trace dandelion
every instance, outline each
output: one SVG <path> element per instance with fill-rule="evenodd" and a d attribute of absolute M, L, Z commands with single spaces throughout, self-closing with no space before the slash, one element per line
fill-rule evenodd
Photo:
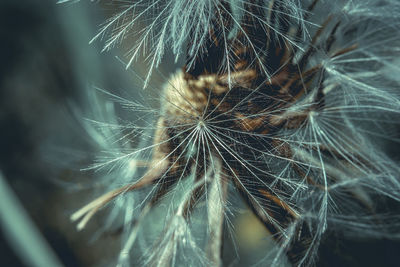
<path fill-rule="evenodd" d="M 78 229 L 82 229 L 99 210 L 114 202 L 116 207 L 109 221 L 116 220 L 121 209 L 126 216 L 123 223 L 126 236 L 118 261 L 119 266 L 129 265 L 136 246 L 143 249 L 141 263 L 147 266 L 223 266 L 224 232 L 233 232 L 229 216 L 235 209 L 232 199 L 239 195 L 276 241 L 275 250 L 266 251 L 260 265 L 282 266 L 287 260 L 294 266 L 308 266 L 314 264 L 322 236 L 329 229 L 345 230 L 365 236 L 396 237 L 399 216 L 378 212 L 377 198 L 384 197 L 400 201 L 399 164 L 385 153 L 384 145 L 398 140 L 395 135 L 400 108 L 399 79 L 395 74 L 400 68 L 398 58 L 400 50 L 400 3 L 391 0 L 375 1 L 348 0 L 336 1 L 259 0 L 143 1 L 113 1 L 121 10 L 106 23 L 95 38 L 106 38 L 105 51 L 131 34 L 136 37 L 128 58 L 127 67 L 131 66 L 141 50 L 149 61 L 149 74 L 145 77 L 144 86 L 148 86 L 152 71 L 158 67 L 167 48 L 177 57 L 186 57 L 186 66 L 170 77 L 158 95 L 161 108 L 146 104 L 153 96 L 144 96 L 142 100 L 125 98 L 98 88 L 89 99 L 95 110 L 93 119 L 88 121 L 86 128 L 102 148 L 96 163 L 87 169 L 95 169 L 111 189 L 73 214 L 71 219 L 78 222 Z M 114 109 L 118 105 L 131 112 L 131 116 L 119 117 Z M 100 95 L 112 100 L 103 106 L 99 100 Z M 163 214 L 162 219 L 153 214 Z"/>

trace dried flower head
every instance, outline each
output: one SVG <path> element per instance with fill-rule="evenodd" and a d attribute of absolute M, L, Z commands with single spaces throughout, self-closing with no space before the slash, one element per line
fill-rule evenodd
<path fill-rule="evenodd" d="M 381 196 L 400 201 L 399 164 L 385 154 L 384 146 L 388 141 L 395 141 L 394 130 L 398 127 L 400 78 L 392 73 L 399 71 L 400 19 L 400 2 L 389 0 L 376 1 L 346 0 L 332 1 L 266 0 L 217 0 L 185 1 L 142 0 L 138 1 L 112 1 L 122 9 L 104 25 L 97 38 L 109 33 L 105 50 L 132 34 L 138 39 L 132 46 L 129 67 L 140 51 L 145 52 L 150 62 L 146 85 L 153 69 L 158 67 L 167 46 L 176 57 L 186 56 L 186 65 L 169 79 L 159 94 L 160 108 L 153 108 L 136 99 L 131 101 L 101 89 L 97 91 L 133 113 L 121 119 L 115 114 L 112 107 L 100 106 L 95 92 L 90 101 L 97 106 L 93 119 L 86 127 L 104 151 L 94 166 L 112 189 L 72 215 L 72 220 L 79 220 L 78 228 L 82 229 L 97 211 L 112 202 L 125 212 L 124 231 L 128 234 L 119 257 L 119 265 L 128 265 L 133 246 L 148 226 L 152 228 L 154 244 L 145 243 L 142 263 L 146 266 L 221 266 L 224 231 L 230 228 L 229 215 L 234 206 L 230 203 L 232 196 L 239 195 L 276 240 L 276 249 L 266 252 L 260 265 L 282 266 L 286 259 L 295 266 L 311 266 L 316 256 L 321 238 L 328 226 L 374 236 L 393 236 L 399 217 L 377 213 L 376 199 Z M 161 220 L 148 220 L 149 215 L 161 206 L 166 217 Z"/>

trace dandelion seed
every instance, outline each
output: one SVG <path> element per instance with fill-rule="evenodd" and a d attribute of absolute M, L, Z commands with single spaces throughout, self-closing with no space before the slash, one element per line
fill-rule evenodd
<path fill-rule="evenodd" d="M 135 211 L 125 223 L 127 238 L 119 258 L 119 265 L 128 264 L 135 242 L 146 239 L 141 235 L 146 219 L 157 208 L 163 207 L 165 216 L 161 221 L 148 223 L 153 227 L 153 245 L 147 238 L 143 262 L 147 266 L 223 266 L 224 231 L 231 231 L 228 214 L 235 208 L 228 203 L 236 191 L 276 241 L 276 249 L 266 254 L 260 263 L 281 266 L 286 257 L 293 266 L 308 266 L 314 264 L 321 238 L 328 228 L 337 226 L 367 236 L 389 236 L 398 225 L 398 216 L 392 215 L 393 225 L 386 224 L 374 205 L 377 195 L 400 201 L 399 164 L 387 155 L 379 142 L 396 141 L 387 131 L 392 127 L 398 127 L 400 110 L 399 79 L 390 72 L 399 69 L 400 17 L 392 12 L 400 10 L 400 4 L 392 0 L 375 1 L 347 0 L 335 1 L 259 0 L 143 1 L 117 2 L 123 9 L 107 22 L 95 39 L 111 33 L 105 45 L 107 50 L 131 34 L 136 37 L 127 66 L 132 65 L 140 50 L 148 53 L 149 73 L 144 82 L 146 87 L 153 69 L 158 67 L 168 46 L 176 57 L 186 55 L 186 65 L 169 79 L 159 96 L 162 109 L 153 109 L 102 90 L 97 91 L 109 97 L 116 103 L 133 112 L 140 112 L 135 122 L 128 118 L 119 121 L 113 112 L 108 112 L 106 119 L 96 118 L 88 123 L 88 132 L 102 142 L 106 154 L 92 168 L 104 171 L 112 189 L 75 213 L 71 218 L 80 221 L 77 228 L 82 229 L 97 211 L 113 201 L 130 197 L 134 199 Z M 139 22 L 144 24 L 143 29 L 137 28 Z M 376 7 L 380 12 L 371 12 Z M 93 129 L 94 123 L 100 131 Z"/>

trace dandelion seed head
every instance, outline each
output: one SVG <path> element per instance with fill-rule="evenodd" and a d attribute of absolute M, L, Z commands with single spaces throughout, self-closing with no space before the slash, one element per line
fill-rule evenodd
<path fill-rule="evenodd" d="M 364 235 L 387 237 L 398 225 L 398 216 L 384 216 L 378 212 L 377 199 L 381 197 L 400 201 L 399 163 L 387 155 L 383 143 L 399 141 L 388 132 L 397 127 L 400 107 L 399 80 L 393 73 L 399 69 L 399 17 L 390 11 L 400 7 L 396 1 L 298 1 L 294 0 L 266 1 L 177 1 L 144 1 L 122 2 L 122 10 L 107 22 L 98 37 L 111 30 L 110 39 L 106 42 L 107 49 L 131 33 L 138 39 L 134 42 L 132 60 L 144 47 L 150 51 L 150 70 L 157 67 L 168 46 L 176 56 L 186 56 L 186 65 L 170 77 L 158 95 L 160 107 L 151 107 L 136 99 L 130 100 L 100 89 L 96 93 L 110 99 L 103 109 L 96 95 L 92 96 L 91 103 L 95 108 L 94 119 L 87 121 L 86 130 L 99 143 L 102 151 L 93 169 L 101 170 L 110 191 L 91 202 L 72 216 L 73 220 L 81 220 L 77 227 L 83 228 L 96 212 L 111 202 L 122 200 L 119 211 L 125 214 L 123 247 L 119 263 L 128 263 L 128 255 L 143 244 L 141 262 L 147 266 L 180 266 L 185 263 L 194 266 L 223 265 L 222 249 L 225 231 L 235 232 L 228 215 L 236 211 L 231 198 L 240 197 L 275 240 L 274 248 L 259 261 L 259 265 L 281 266 L 285 260 L 296 266 L 309 266 L 315 262 L 322 237 L 329 229 L 342 229 Z M 135 115 L 121 118 L 115 112 L 114 105 L 122 106 Z M 157 207 L 162 216 L 149 220 Z M 142 30 L 135 29 L 136 23 L 148 23 Z M 386 223 L 390 217 L 394 224 Z"/>

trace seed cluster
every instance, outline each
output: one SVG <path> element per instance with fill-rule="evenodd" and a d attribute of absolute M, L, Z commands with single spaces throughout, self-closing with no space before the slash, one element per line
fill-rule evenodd
<path fill-rule="evenodd" d="M 222 266 L 224 222 L 230 209 L 228 203 L 232 195 L 238 193 L 255 215 L 269 231 L 277 244 L 270 265 L 281 266 L 283 257 L 296 266 L 312 264 L 322 235 L 326 230 L 329 221 L 346 224 L 355 213 L 367 215 L 369 219 L 356 225 L 378 224 L 374 210 L 373 198 L 377 192 L 397 200 L 399 192 L 391 193 L 387 189 L 391 185 L 398 189 L 397 165 L 371 148 L 367 130 L 357 130 L 358 121 L 377 122 L 371 115 L 381 111 L 397 115 L 398 102 L 384 102 L 395 97 L 391 93 L 365 84 L 363 79 L 371 73 L 360 68 L 359 61 L 376 59 L 368 49 L 375 47 L 361 42 L 365 38 L 379 34 L 373 31 L 355 35 L 359 28 L 350 26 L 341 15 L 328 15 L 309 32 L 304 25 L 322 1 L 308 1 L 301 11 L 301 23 L 294 23 L 293 14 L 285 11 L 287 6 L 294 6 L 293 1 L 238 1 L 217 1 L 216 7 L 207 17 L 207 30 L 202 29 L 202 46 L 197 46 L 200 36 L 195 26 L 187 33 L 188 43 L 186 65 L 169 79 L 160 95 L 161 109 L 157 114 L 152 137 L 152 144 L 104 163 L 101 167 L 123 161 L 146 170 L 143 175 L 126 185 L 112 190 L 87 205 L 73 215 L 74 220 L 82 218 L 79 228 L 83 228 L 89 219 L 106 204 L 131 191 L 151 188 L 140 206 L 140 212 L 120 256 L 120 262 L 126 259 L 138 235 L 141 223 L 151 210 L 173 195 L 165 228 L 143 262 L 151 266 L 168 266 L 177 262 L 188 262 L 184 255 L 191 250 L 195 256 L 189 259 L 193 265 L 208 266 Z M 196 244 L 195 232 L 191 227 L 193 214 L 205 208 L 205 245 Z M 344 73 L 340 64 L 344 64 L 350 72 Z M 350 42 L 342 42 L 352 36 L 356 37 Z M 177 191 L 183 188 L 183 192 L 179 198 Z M 378 92 L 376 99 L 369 97 Z M 382 68 L 378 63 L 371 67 Z"/>

